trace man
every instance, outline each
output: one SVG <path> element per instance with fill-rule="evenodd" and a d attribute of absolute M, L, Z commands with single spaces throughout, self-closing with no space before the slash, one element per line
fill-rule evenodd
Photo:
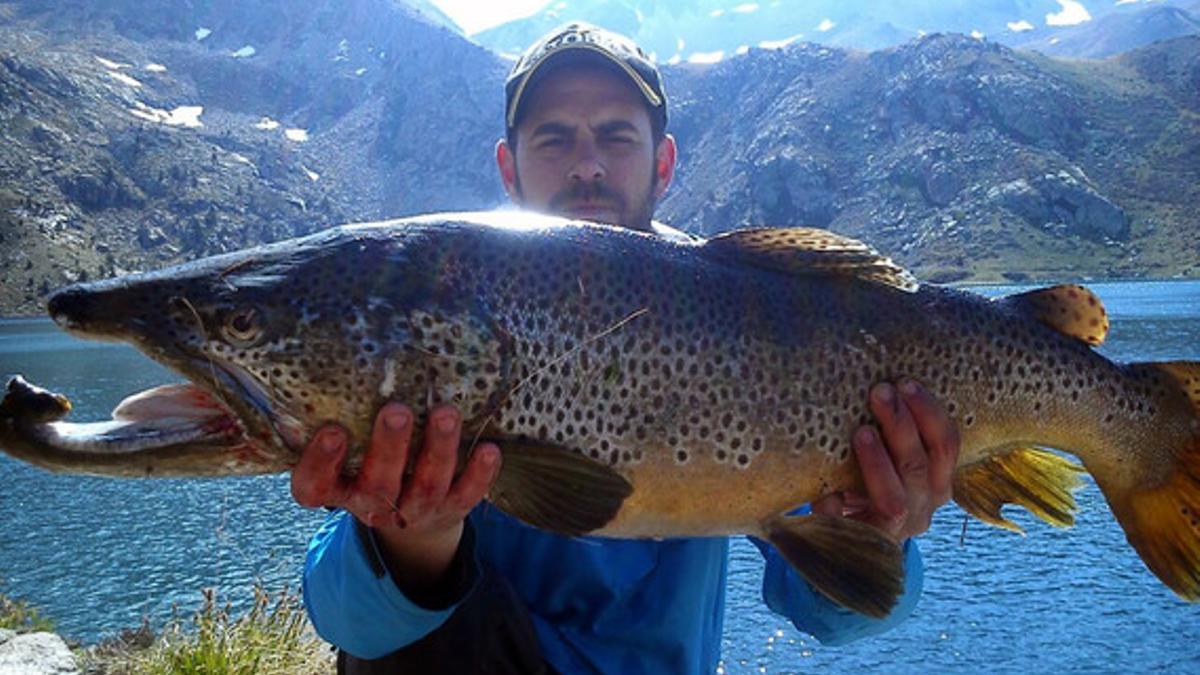
<path fill-rule="evenodd" d="M 482 501 L 503 460 L 496 445 L 482 442 L 456 476 L 461 419 L 451 407 L 431 410 L 423 448 L 410 448 L 413 411 L 396 402 L 380 411 L 361 473 L 354 480 L 340 476 L 346 437 L 337 426 L 320 430 L 293 473 L 293 493 L 299 504 L 340 507 L 311 543 L 305 575 L 305 600 L 317 632 L 342 649 L 340 665 L 344 672 L 387 672 L 438 665 L 444 670 L 652 672 L 713 672 L 719 659 L 728 545 L 726 538 L 643 541 L 565 538 L 526 527 Z M 506 137 L 495 150 L 500 176 L 512 201 L 525 208 L 682 237 L 687 236 L 651 221 L 654 206 L 672 180 L 676 157 L 675 139 L 666 134 L 666 101 L 658 71 L 631 41 L 594 27 L 572 23 L 535 44 L 517 63 L 507 82 Z M 871 407 L 880 425 L 860 428 L 853 442 L 868 494 L 831 494 L 811 506 L 815 512 L 859 518 L 880 528 L 905 546 L 907 587 L 898 607 L 885 620 L 872 620 L 838 607 L 813 591 L 771 548 L 757 541 L 767 563 L 763 591 L 767 605 L 825 643 L 840 643 L 888 629 L 910 613 L 921 590 L 921 558 L 910 538 L 927 530 L 933 511 L 948 500 L 958 444 L 955 428 L 929 395 L 915 383 L 881 384 L 871 391 Z M 416 457 L 411 475 L 403 472 L 412 454 Z"/>

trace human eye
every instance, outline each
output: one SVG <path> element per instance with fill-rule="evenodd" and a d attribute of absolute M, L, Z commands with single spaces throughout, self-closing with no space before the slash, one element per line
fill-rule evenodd
<path fill-rule="evenodd" d="M 538 136 L 534 143 L 534 147 L 538 150 L 543 151 L 559 151 L 565 148 L 568 143 L 567 137 L 563 134 L 554 133 L 556 134 L 543 134 Z"/>

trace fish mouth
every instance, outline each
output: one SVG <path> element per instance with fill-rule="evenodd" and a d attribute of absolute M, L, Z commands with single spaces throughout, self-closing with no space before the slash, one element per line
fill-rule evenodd
<path fill-rule="evenodd" d="M 114 409 L 110 420 L 81 423 L 63 421 L 71 407 L 66 397 L 32 385 L 19 375 L 10 380 L 0 407 L 0 449 L 17 458 L 53 471 L 127 477 L 149 476 L 184 477 L 272 473 L 288 469 L 286 458 L 271 445 L 249 433 L 241 418 L 227 403 L 193 383 L 163 385 L 129 396 Z"/>

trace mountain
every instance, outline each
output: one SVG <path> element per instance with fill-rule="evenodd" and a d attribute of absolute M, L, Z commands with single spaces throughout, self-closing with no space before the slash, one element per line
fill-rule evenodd
<path fill-rule="evenodd" d="M 1011 46 L 1025 45 L 1063 56 L 1103 56 L 1148 44 L 1154 41 L 1194 33 L 1186 28 L 1195 0 L 1124 0 L 1119 2 L 1084 0 L 917 0 L 901 3 L 882 3 L 866 0 L 775 0 L 751 2 L 731 0 L 554 0 L 539 12 L 472 35 L 472 39 L 498 52 L 516 54 L 538 37 L 568 20 L 582 19 L 628 34 L 664 63 L 692 60 L 708 61 L 741 53 L 749 48 L 791 41 L 807 41 L 825 45 L 871 50 L 897 46 L 919 36 L 936 32 L 955 32 L 983 37 Z M 1086 36 L 1098 36 L 1106 46 L 1102 55 Z M 1142 14 L 1160 15 L 1169 8 L 1177 11 L 1169 17 L 1146 17 Z M 1105 25 L 1097 31 L 1087 30 L 1102 21 Z"/>
<path fill-rule="evenodd" d="M 1188 212 L 1200 193 L 1200 121 L 1195 84 L 1200 80 L 1200 38 L 1180 38 L 1110 62 L 1056 60 L 961 36 L 934 34 L 899 47 L 867 54 L 802 43 L 778 50 L 751 50 L 746 56 L 710 66 L 684 66 L 667 73 L 678 113 L 671 125 L 683 151 L 679 185 L 665 199 L 658 213 L 668 221 L 705 234 L 744 224 L 808 223 L 866 239 L 932 279 L 1017 279 L 1074 276 L 1196 273 L 1200 255 L 1196 216 Z"/>
<path fill-rule="evenodd" d="M 1044 36 L 1016 44 L 1022 48 L 1037 50 L 1045 54 L 1089 58 L 1104 58 L 1157 42 L 1183 36 L 1200 34 L 1200 14 L 1173 6 L 1153 5 L 1135 12 L 1111 14 L 1095 21 L 1063 29 L 1053 36 Z"/>
<path fill-rule="evenodd" d="M 158 3 L 147 0 L 30 0 L 0 5 L 0 314 L 38 313 L 48 291 L 68 282 L 146 269 L 308 232 L 342 222 L 387 218 L 438 210 L 488 209 L 507 202 L 493 165 L 494 142 L 502 135 L 502 82 L 511 62 L 463 38 L 454 28 L 391 0 Z M 752 48 L 711 65 L 681 63 L 663 69 L 681 150 L 678 176 L 658 210 L 662 220 L 705 234 L 751 224 L 810 224 L 865 238 L 928 280 L 1200 275 L 1196 205 L 1200 199 L 1200 37 L 1167 40 L 1108 60 L 1066 61 L 959 35 L 936 34 L 870 53 L 799 42 L 775 49 Z"/>
<path fill-rule="evenodd" d="M 390 0 L 347 0 L 300 5 L 284 0 L 245 3 L 223 0 L 187 5 L 130 0 L 33 2 L 0 5 L 0 294 L 0 313 L 35 310 L 44 292 L 68 281 L 146 268 L 302 233 L 349 220 L 501 203 L 505 195 L 488 162 L 503 113 L 498 87 L 507 65 L 499 58 L 410 7 Z"/>

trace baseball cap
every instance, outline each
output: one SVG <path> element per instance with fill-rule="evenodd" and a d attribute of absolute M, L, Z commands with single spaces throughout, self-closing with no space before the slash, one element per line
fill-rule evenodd
<path fill-rule="evenodd" d="M 511 130 L 515 127 L 522 103 L 540 75 L 547 71 L 546 64 L 559 59 L 564 55 L 595 55 L 614 65 L 628 77 L 645 98 L 652 113 L 660 115 L 664 128 L 667 120 L 666 98 L 659 70 L 641 48 L 629 38 L 585 22 L 571 22 L 552 31 L 537 41 L 518 59 L 506 81 L 506 129 Z"/>

